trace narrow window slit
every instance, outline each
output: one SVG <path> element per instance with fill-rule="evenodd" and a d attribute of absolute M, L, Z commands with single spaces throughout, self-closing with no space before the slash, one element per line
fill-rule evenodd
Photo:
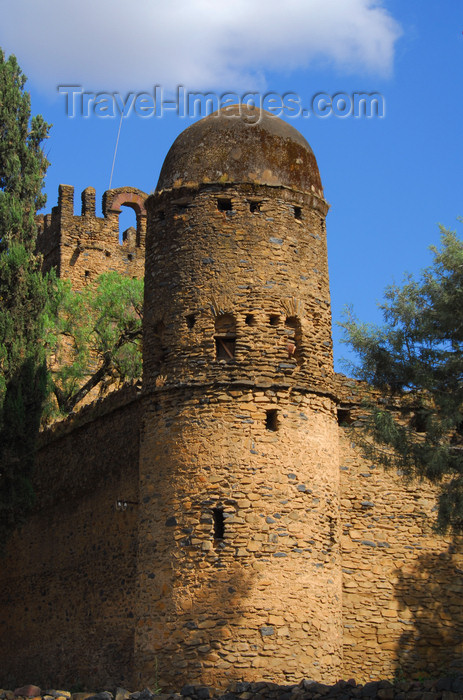
<path fill-rule="evenodd" d="M 274 431 L 278 431 L 278 413 L 277 409 L 271 409 L 266 411 L 266 421 L 265 425 L 267 430 Z"/>
<path fill-rule="evenodd" d="M 301 220 L 302 218 L 302 208 L 299 206 L 294 206 L 294 210 L 293 208 L 294 214 L 294 218 L 298 220 Z"/>
<path fill-rule="evenodd" d="M 214 539 L 218 540 L 222 540 L 224 538 L 225 530 L 224 516 L 224 512 L 223 508 L 214 508 L 212 511 L 213 515 L 214 533 Z"/>
<path fill-rule="evenodd" d="M 285 323 L 286 339 L 287 337 L 286 348 L 288 360 L 295 359 L 298 365 L 301 365 L 303 360 L 301 350 L 302 333 L 301 324 L 299 320 L 296 316 L 286 317 Z"/>
<path fill-rule="evenodd" d="M 219 211 L 231 211 L 232 209 L 232 200 L 229 198 L 219 198 L 217 201 L 217 207 Z"/>

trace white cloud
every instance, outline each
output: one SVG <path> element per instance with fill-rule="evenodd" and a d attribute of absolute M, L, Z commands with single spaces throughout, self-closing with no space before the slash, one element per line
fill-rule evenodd
<path fill-rule="evenodd" d="M 168 88 L 180 83 L 191 89 L 251 89 L 264 84 L 266 70 L 285 72 L 308 66 L 316 60 L 327 61 L 343 71 L 386 75 L 391 71 L 396 40 L 401 28 L 378 0 L 183 0 L 90 0 L 1 0 L 0 44 L 7 53 L 15 53 L 29 78 L 46 89 L 55 88 L 57 84 L 80 84 L 95 90 L 128 90 L 149 89 L 156 83 Z"/>

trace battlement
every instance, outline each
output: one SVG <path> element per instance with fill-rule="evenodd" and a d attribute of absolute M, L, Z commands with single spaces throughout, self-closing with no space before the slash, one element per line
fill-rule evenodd
<path fill-rule="evenodd" d="M 145 201 L 148 195 L 135 187 L 124 187 L 108 190 L 103 194 L 102 203 L 103 217 L 96 216 L 96 195 L 94 187 L 87 187 L 81 194 L 81 215 L 74 215 L 74 186 L 60 184 L 57 206 L 53 207 L 51 213 L 37 216 L 38 229 L 37 248 L 44 258 L 44 271 L 54 267 L 60 277 L 70 279 L 74 289 L 79 289 L 103 272 L 114 270 L 126 275 L 139 278 L 144 274 L 146 219 Z M 119 216 L 123 206 L 133 209 L 136 216 L 136 227 L 129 227 L 122 235 L 122 241 L 119 235 Z"/>

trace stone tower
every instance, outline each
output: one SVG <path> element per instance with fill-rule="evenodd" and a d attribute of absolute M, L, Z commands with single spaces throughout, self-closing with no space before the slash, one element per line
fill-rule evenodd
<path fill-rule="evenodd" d="M 339 540 L 337 426 L 333 388 L 331 328 L 325 226 L 327 209 L 316 160 L 310 146 L 297 130 L 268 113 L 238 105 L 210 116 L 189 127 L 176 139 L 165 160 L 155 194 L 146 201 L 147 217 L 144 364 L 145 414 L 140 456 L 139 595 L 135 649 L 136 685 L 158 676 L 161 687 L 178 687 L 183 682 L 203 682 L 219 687 L 240 678 L 292 681 L 305 677 L 333 679 L 341 673 L 341 574 Z"/>

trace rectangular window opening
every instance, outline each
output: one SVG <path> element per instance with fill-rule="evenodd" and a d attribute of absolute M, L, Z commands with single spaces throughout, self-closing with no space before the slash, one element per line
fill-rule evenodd
<path fill-rule="evenodd" d="M 223 508 L 214 508 L 212 512 L 213 513 L 214 535 L 214 539 L 218 540 L 222 540 L 224 538 L 225 530 L 224 516 L 224 512 Z"/>
<path fill-rule="evenodd" d="M 235 338 L 217 337 L 215 338 L 216 350 L 216 359 L 229 361 L 234 360 L 235 356 Z"/>
<path fill-rule="evenodd" d="M 272 431 L 278 431 L 278 413 L 277 409 L 271 409 L 266 411 L 266 429 Z"/>
<path fill-rule="evenodd" d="M 302 208 L 299 206 L 294 206 L 294 218 L 298 220 L 301 220 L 302 218 Z"/>

